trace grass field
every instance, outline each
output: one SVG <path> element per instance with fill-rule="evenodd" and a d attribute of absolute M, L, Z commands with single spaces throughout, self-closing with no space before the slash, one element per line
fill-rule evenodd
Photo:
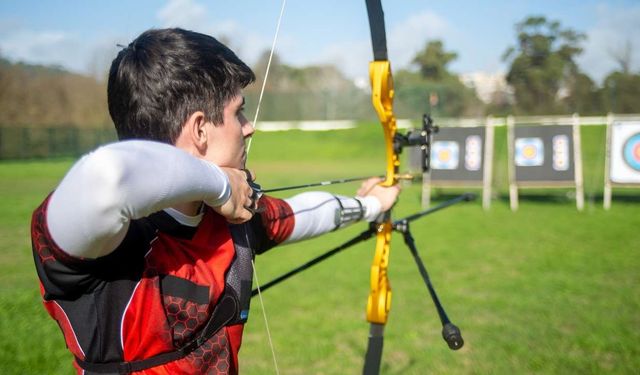
<path fill-rule="evenodd" d="M 490 212 L 484 212 L 478 202 L 457 205 L 413 223 L 413 232 L 432 279 L 452 321 L 460 327 L 466 342 L 461 351 L 451 352 L 440 336 L 441 328 L 432 303 L 410 255 L 398 235 L 393 241 L 389 273 L 394 295 L 386 336 L 382 373 L 387 374 L 517 374 L 521 373 L 564 374 L 636 373 L 640 365 L 640 190 L 615 190 L 611 211 L 601 209 L 604 127 L 587 127 L 582 130 L 585 175 L 586 211 L 577 213 L 570 189 L 523 191 L 519 212 L 510 212 L 506 192 L 506 149 L 503 128 L 496 133 L 495 195 Z M 263 294 L 281 374 L 360 374 L 369 329 L 364 317 L 368 286 L 369 269 L 374 244 L 372 240 L 348 250 Z M 73 161 L 69 160 L 0 162 L 0 374 L 71 374 L 71 361 L 56 323 L 49 319 L 41 306 L 29 242 L 30 213 L 59 180 Z M 264 188 L 352 175 L 380 174 L 383 159 L 379 126 L 373 124 L 346 131 L 319 133 L 258 133 L 252 145 L 251 164 Z M 358 225 L 299 245 L 286 246 L 259 257 L 256 263 L 261 284 L 364 230 Z M 259 301 L 255 299 L 240 355 L 243 374 L 275 374 Z M 419 210 L 419 186 L 407 186 L 395 212 L 397 217 Z M 454 195 L 459 191 L 435 190 L 435 203 Z M 357 185 L 332 186 L 332 191 L 351 195 Z"/>

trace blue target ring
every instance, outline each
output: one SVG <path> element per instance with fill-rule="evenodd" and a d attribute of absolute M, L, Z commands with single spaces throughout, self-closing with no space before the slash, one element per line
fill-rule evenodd
<path fill-rule="evenodd" d="M 636 133 L 627 139 L 623 147 L 623 159 L 628 166 L 637 171 L 640 171 L 640 133 Z"/>

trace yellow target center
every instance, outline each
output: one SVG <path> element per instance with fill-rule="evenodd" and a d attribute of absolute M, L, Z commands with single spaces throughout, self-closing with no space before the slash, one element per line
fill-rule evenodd
<path fill-rule="evenodd" d="M 524 157 L 529 159 L 535 157 L 536 153 L 537 153 L 535 147 L 531 145 L 528 145 L 524 147 L 522 152 Z"/>
<path fill-rule="evenodd" d="M 447 151 L 446 149 L 444 150 L 440 150 L 439 154 L 438 155 L 439 160 L 446 162 L 448 162 L 451 158 L 451 154 L 448 149 Z"/>

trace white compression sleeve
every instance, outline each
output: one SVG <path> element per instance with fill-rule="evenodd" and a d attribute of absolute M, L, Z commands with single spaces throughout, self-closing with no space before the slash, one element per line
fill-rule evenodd
<path fill-rule="evenodd" d="M 80 159 L 71 169 L 51 196 L 47 212 L 48 227 L 54 242 L 70 255 L 91 258 L 96 258 L 112 252 L 123 240 L 131 220 L 140 218 L 179 203 L 202 201 L 212 206 L 222 205 L 229 197 L 231 193 L 227 175 L 217 166 L 195 157 L 171 145 L 149 141 L 124 141 L 102 147 Z"/>
<path fill-rule="evenodd" d="M 290 205 L 295 217 L 294 230 L 284 243 L 289 243 L 317 236 L 331 231 L 337 228 L 346 226 L 360 219 L 373 222 L 380 213 L 381 205 L 377 198 L 371 196 L 352 198 L 341 196 L 337 196 L 324 192 L 306 192 L 284 200 Z"/>

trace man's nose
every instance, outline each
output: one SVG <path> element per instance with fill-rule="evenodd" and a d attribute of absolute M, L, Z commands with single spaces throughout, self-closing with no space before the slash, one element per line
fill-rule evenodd
<path fill-rule="evenodd" d="M 245 138 L 248 137 L 249 137 L 255 133 L 255 129 L 253 123 L 249 121 L 245 121 L 247 122 L 243 124 L 243 134 Z"/>

